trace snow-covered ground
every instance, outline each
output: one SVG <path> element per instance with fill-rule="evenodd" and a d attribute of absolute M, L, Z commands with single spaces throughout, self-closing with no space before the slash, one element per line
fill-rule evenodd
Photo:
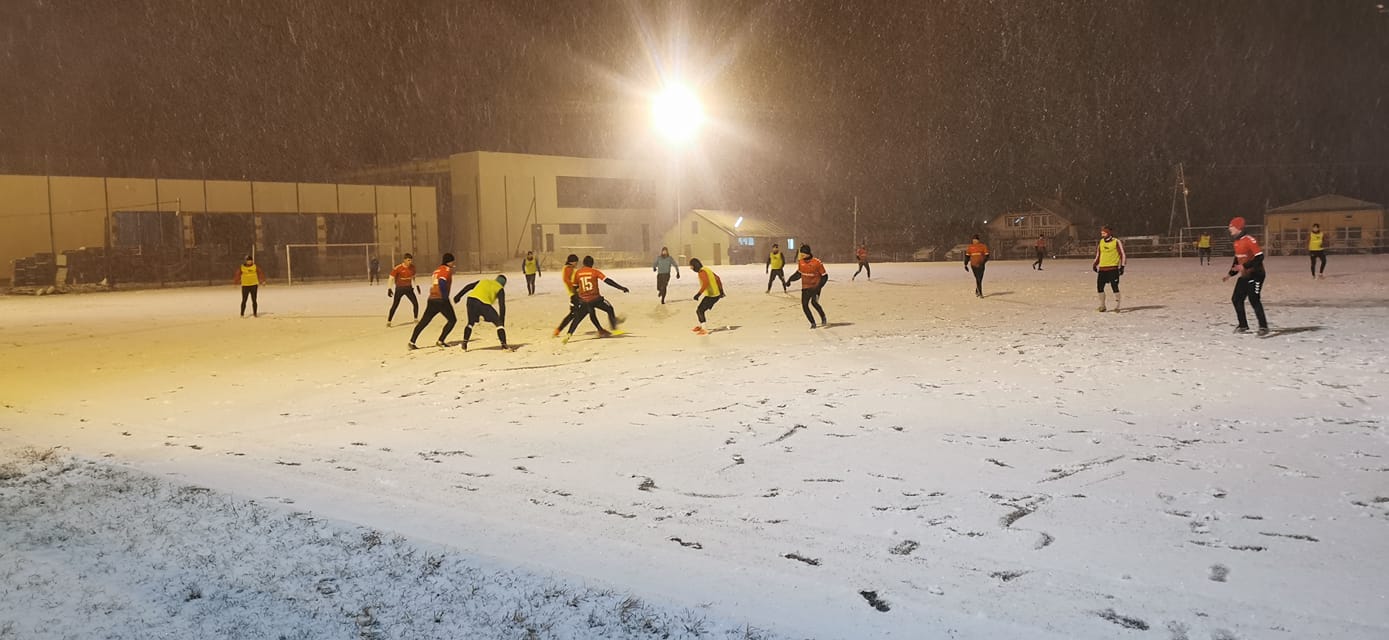
<path fill-rule="evenodd" d="M 715 267 L 732 293 L 709 314 L 734 330 L 694 336 L 694 276 L 686 270 L 662 307 L 648 269 L 608 271 L 633 293 L 608 292 L 631 334 L 562 344 L 549 334 L 567 306 L 555 273 L 545 273 L 534 297 L 513 273 L 507 331 L 520 350 L 405 349 L 411 323 L 385 328 L 386 287 L 349 284 L 262 288 L 260 319 L 238 319 L 236 287 L 0 299 L 0 445 L 11 462 L 0 485 L 0 637 L 451 637 L 639 637 L 644 633 L 674 637 L 957 638 L 1389 638 L 1389 256 L 1333 256 L 1326 280 L 1312 280 L 1303 258 L 1271 258 L 1265 294 L 1273 335 L 1235 335 L 1224 261 L 1133 260 L 1123 281 L 1124 313 L 1095 313 L 1094 277 L 1085 261 L 990 263 L 982 301 L 959 264 L 883 264 L 851 283 L 852 265 L 832 265 L 823 303 L 834 326 L 808 330 L 796 294 L 766 293 L 761 266 Z M 490 325 L 481 325 L 479 348 L 496 343 Z M 419 340 L 434 342 L 439 320 Z"/>

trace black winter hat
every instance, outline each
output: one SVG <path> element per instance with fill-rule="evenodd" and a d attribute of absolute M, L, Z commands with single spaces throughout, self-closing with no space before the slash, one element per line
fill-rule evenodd
<path fill-rule="evenodd" d="M 703 266 L 702 262 L 697 258 L 691 258 L 689 263 L 689 267 L 693 270 L 697 272 L 702 270 Z"/>
<path fill-rule="evenodd" d="M 446 252 L 442 257 L 442 261 L 441 264 L 445 264 L 456 261 L 454 254 Z"/>
<path fill-rule="evenodd" d="M 800 247 L 799 252 L 809 257 L 813 257 L 810 245 L 804 244 Z"/>

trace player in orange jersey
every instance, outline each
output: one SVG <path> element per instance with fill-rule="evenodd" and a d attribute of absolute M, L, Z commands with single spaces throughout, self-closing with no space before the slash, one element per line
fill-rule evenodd
<path fill-rule="evenodd" d="M 976 297 L 984 298 L 982 291 L 982 281 L 984 276 L 986 265 L 990 258 L 989 250 L 986 245 L 982 243 L 979 235 L 975 234 L 965 252 L 964 262 L 966 271 L 973 273 L 976 284 Z"/>
<path fill-rule="evenodd" d="M 455 259 L 453 253 L 444 253 L 440 266 L 435 269 L 431 277 L 431 288 L 424 315 L 416 325 L 408 345 L 410 349 L 417 349 L 416 340 L 422 331 L 436 315 L 442 315 L 447 321 L 435 345 L 442 347 L 446 346 L 445 339 L 457 322 L 453 307 L 449 299 L 449 292 L 453 278 L 453 270 Z"/>
<path fill-rule="evenodd" d="M 596 330 L 601 337 L 610 334 L 607 330 L 602 328 L 593 309 L 585 309 L 575 290 L 572 277 L 579 267 L 579 259 L 577 255 L 572 253 L 567 256 L 565 264 L 561 272 L 561 280 L 569 296 L 570 307 L 566 315 L 554 330 L 553 335 L 557 337 L 565 328 L 580 312 L 586 312 Z"/>
<path fill-rule="evenodd" d="M 867 275 L 867 279 L 871 280 L 871 268 L 869 264 L 868 251 L 866 247 L 866 243 L 862 243 L 856 251 L 855 255 L 857 260 L 858 268 L 850 279 L 854 280 L 861 271 L 866 271 Z"/>
<path fill-rule="evenodd" d="M 629 289 L 610 279 L 595 267 L 593 256 L 584 256 L 583 267 L 574 272 L 572 280 L 577 295 L 583 306 L 573 317 L 565 341 L 573 334 L 584 316 L 601 309 L 607 312 L 613 330 L 618 326 L 615 311 L 602 295 L 599 289 L 599 283 L 604 282 L 626 293 Z"/>
<path fill-rule="evenodd" d="M 401 264 L 394 267 L 390 273 L 394 283 L 394 291 L 388 290 L 388 294 L 394 299 L 388 314 L 388 320 L 387 327 L 391 326 L 391 322 L 402 297 L 408 298 L 412 304 L 413 318 L 417 320 L 419 315 L 419 307 L 416 292 L 419 286 L 414 284 L 416 270 L 411 253 L 405 253 Z"/>
<path fill-rule="evenodd" d="M 1228 229 L 1234 241 L 1234 259 L 1227 275 L 1221 281 L 1226 281 L 1231 277 L 1238 277 L 1232 297 L 1232 302 L 1235 308 L 1238 322 L 1236 333 L 1247 333 L 1249 329 L 1244 303 L 1246 298 L 1254 311 L 1258 324 L 1258 334 L 1262 336 L 1269 333 L 1268 325 L 1261 299 L 1261 291 L 1266 275 L 1263 264 L 1264 254 L 1256 239 L 1252 236 L 1245 233 L 1245 220 L 1241 217 L 1235 217 L 1230 221 Z"/>
<path fill-rule="evenodd" d="M 818 312 L 821 325 L 827 325 L 826 315 L 819 303 L 820 294 L 829 278 L 823 264 L 818 259 L 814 258 L 809 245 L 802 245 L 799 251 L 797 272 L 788 279 L 788 283 L 798 280 L 802 281 L 802 309 L 812 329 L 816 328 L 815 319 L 810 310 L 812 306 Z"/>

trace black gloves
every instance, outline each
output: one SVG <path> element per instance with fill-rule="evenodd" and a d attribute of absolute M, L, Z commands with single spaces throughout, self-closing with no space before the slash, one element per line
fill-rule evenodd
<path fill-rule="evenodd" d="M 392 289 L 388 288 L 386 292 L 388 298 L 392 298 L 394 294 Z"/>
<path fill-rule="evenodd" d="M 420 294 L 421 292 L 420 286 L 416 284 L 415 289 L 417 294 Z"/>
<path fill-rule="evenodd" d="M 675 276 L 677 280 L 678 279 L 680 278 L 680 275 L 678 271 Z"/>
<path fill-rule="evenodd" d="M 1098 266 L 1096 265 L 1092 265 L 1092 271 L 1097 272 L 1098 272 Z"/>
<path fill-rule="evenodd" d="M 694 295 L 692 299 L 697 301 L 700 297 L 700 293 L 699 295 L 698 293 Z"/>
<path fill-rule="evenodd" d="M 1125 269 L 1125 267 L 1121 265 L 1119 268 L 1119 274 L 1120 276 L 1124 275 Z"/>

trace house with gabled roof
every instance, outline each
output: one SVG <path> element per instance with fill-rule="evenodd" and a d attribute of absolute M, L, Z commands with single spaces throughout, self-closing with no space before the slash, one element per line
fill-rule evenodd
<path fill-rule="evenodd" d="M 1320 225 L 1330 251 L 1351 252 L 1369 251 L 1386 243 L 1384 205 L 1335 194 L 1328 194 L 1269 209 L 1265 213 L 1265 225 L 1266 243 L 1276 255 L 1292 255 L 1306 252 L 1308 234 L 1313 223 Z"/>
<path fill-rule="evenodd" d="M 664 245 L 670 249 L 671 254 L 680 256 L 682 265 L 694 256 L 709 265 L 758 263 L 765 261 L 773 244 L 777 244 L 788 257 L 789 262 L 795 254 L 797 240 L 792 233 L 764 215 L 752 212 L 698 209 L 691 209 L 686 212 L 678 226 L 667 231 L 663 238 Z"/>

